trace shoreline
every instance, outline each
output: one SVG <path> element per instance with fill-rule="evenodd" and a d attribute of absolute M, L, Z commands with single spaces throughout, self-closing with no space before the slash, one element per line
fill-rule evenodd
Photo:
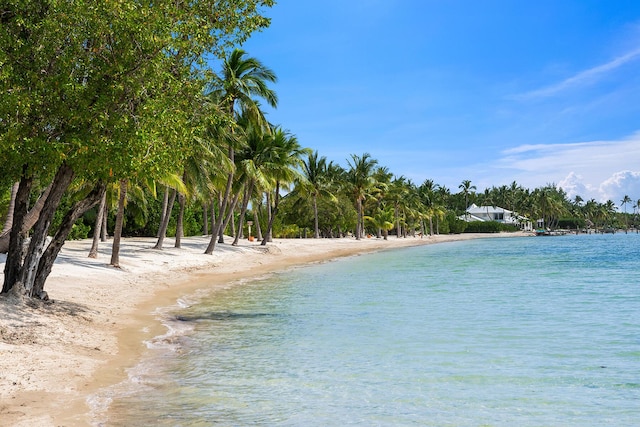
<path fill-rule="evenodd" d="M 228 244 L 218 245 L 212 255 L 202 254 L 209 240 L 208 236 L 183 238 L 182 249 L 173 248 L 173 239 L 167 239 L 163 250 L 153 250 L 155 238 L 124 238 L 121 247 L 121 270 L 108 266 L 112 242 L 101 243 L 98 259 L 87 258 L 91 240 L 68 241 L 63 248 L 45 287 L 53 303 L 26 301 L 7 295 L 0 296 L 0 355 L 5 366 L 0 374 L 0 417 L 6 425 L 29 426 L 92 425 L 95 421 L 86 398 L 103 388 L 120 383 L 127 378 L 127 369 L 135 365 L 147 349 L 144 343 L 167 332 L 157 316 L 157 309 L 176 305 L 178 298 L 200 291 L 208 293 L 224 287 L 242 285 L 254 278 L 293 267 L 377 251 L 405 247 L 483 238 L 516 237 L 530 235 L 525 233 L 470 234 L 380 239 L 276 239 L 265 247 L 245 240 L 235 247 Z M 0 259 L 0 270 L 4 270 L 4 254 Z"/>

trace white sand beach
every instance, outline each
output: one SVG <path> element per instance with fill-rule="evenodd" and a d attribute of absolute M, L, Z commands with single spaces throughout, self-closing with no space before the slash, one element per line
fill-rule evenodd
<path fill-rule="evenodd" d="M 219 245 L 213 255 L 203 255 L 209 237 L 184 238 L 181 249 L 173 248 L 173 239 L 166 239 L 164 251 L 150 249 L 156 242 L 151 238 L 131 238 L 123 240 L 121 248 L 121 269 L 108 266 L 112 242 L 102 243 L 98 259 L 87 258 L 91 240 L 66 242 L 45 287 L 51 302 L 29 301 L 10 295 L 0 296 L 0 420 L 2 425 L 23 426 L 79 426 L 92 424 L 87 396 L 103 387 L 117 383 L 126 377 L 126 369 L 134 365 L 145 349 L 143 341 L 163 333 L 163 327 L 153 314 L 155 308 L 174 305 L 179 297 L 203 289 L 211 289 L 236 283 L 240 280 L 299 265 L 368 252 L 401 247 L 486 237 L 521 236 L 521 232 L 496 235 L 471 234 L 380 239 L 278 239 L 264 247 L 255 242 L 242 241 L 239 246 Z M 5 255 L 0 255 L 0 278 L 4 269 Z"/>

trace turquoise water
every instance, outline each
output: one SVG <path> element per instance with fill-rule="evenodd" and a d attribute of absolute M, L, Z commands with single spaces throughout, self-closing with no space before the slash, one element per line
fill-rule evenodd
<path fill-rule="evenodd" d="M 218 292 L 195 305 L 178 311 L 178 320 L 167 322 L 173 329 L 192 328 L 187 334 L 172 338 L 179 345 L 171 351 L 155 349 L 139 367 L 128 389 L 114 394 L 108 425 L 211 426 L 344 426 L 636 426 L 640 420 L 640 234 L 617 234 L 527 238 L 482 239 L 381 252 L 293 270 Z"/>

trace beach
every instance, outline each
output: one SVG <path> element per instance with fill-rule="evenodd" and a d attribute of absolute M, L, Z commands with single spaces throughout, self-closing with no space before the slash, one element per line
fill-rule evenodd
<path fill-rule="evenodd" d="M 182 248 L 173 248 L 173 239 L 166 239 L 164 250 L 154 250 L 155 238 L 129 238 L 123 240 L 120 253 L 121 269 L 108 266 L 112 242 L 101 243 L 98 259 L 87 258 L 91 240 L 69 241 L 63 247 L 45 287 L 51 300 L 46 302 L 28 300 L 12 295 L 0 295 L 0 356 L 4 364 L 0 376 L 0 417 L 3 425 L 26 426 L 58 426 L 91 425 L 92 421 L 86 397 L 102 388 L 126 379 L 126 369 L 133 366 L 146 348 L 144 342 L 164 333 L 163 326 L 154 316 L 155 308 L 175 305 L 179 297 L 199 291 L 208 291 L 248 282 L 244 280 L 296 266 L 374 251 L 484 237 L 521 236 L 521 232 L 496 235 L 471 234 L 380 239 L 276 239 L 265 247 L 256 242 L 242 241 L 239 246 L 219 245 L 211 256 L 203 254 L 210 237 L 191 237 L 182 239 Z M 4 269 L 4 255 L 0 255 L 0 269 Z"/>

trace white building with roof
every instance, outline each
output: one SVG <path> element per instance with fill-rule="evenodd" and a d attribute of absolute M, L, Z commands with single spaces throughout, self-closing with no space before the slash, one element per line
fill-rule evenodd
<path fill-rule="evenodd" d="M 459 218 L 468 222 L 475 221 L 494 221 L 502 223 L 515 225 L 524 231 L 532 231 L 533 229 L 531 221 L 527 218 L 509 210 L 500 207 L 492 206 L 478 206 L 473 203 L 467 210 L 465 215 L 464 215 Z"/>

